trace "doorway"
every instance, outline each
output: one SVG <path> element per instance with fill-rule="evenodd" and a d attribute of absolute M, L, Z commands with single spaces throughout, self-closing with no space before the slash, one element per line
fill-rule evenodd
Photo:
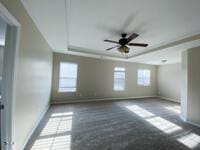
<path fill-rule="evenodd" d="M 2 86 L 3 76 L 2 78 L 3 73 L 3 69 L 4 55 L 5 44 L 6 32 L 7 23 L 0 17 L 0 110 L 1 108 L 0 115 L 0 129 L 2 130 L 2 123 L 3 121 L 1 115 L 2 117 L 2 113 L 1 113 L 4 108 L 2 107 L 4 107 L 2 101 Z M 2 131 L 1 130 L 0 133 L 0 138 L 2 142 L 2 134 L 1 136 Z M 0 147 L 2 147 L 1 144 L 0 142 Z"/>
<path fill-rule="evenodd" d="M 20 25 L 18 22 L 0 2 L 0 141 L 0 150 L 13 150 L 14 148 L 14 141 L 13 137 L 14 133 L 14 120 L 13 116 L 15 103 L 15 85 L 17 57 L 18 42 L 20 30 Z"/>

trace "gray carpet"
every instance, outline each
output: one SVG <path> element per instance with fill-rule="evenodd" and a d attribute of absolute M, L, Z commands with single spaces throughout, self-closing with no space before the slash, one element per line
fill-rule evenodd
<path fill-rule="evenodd" d="M 180 106 L 176 103 L 171 102 L 158 99 L 141 99 L 139 100 L 121 101 L 90 103 L 63 105 L 56 105 L 52 106 L 39 125 L 26 147 L 25 150 L 103 150 L 189 150 L 193 149 L 195 150 L 200 149 L 200 128 L 184 123 L 179 117 Z"/>

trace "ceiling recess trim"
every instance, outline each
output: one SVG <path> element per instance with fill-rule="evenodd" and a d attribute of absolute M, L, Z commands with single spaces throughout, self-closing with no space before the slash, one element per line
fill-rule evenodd
<path fill-rule="evenodd" d="M 101 57 L 106 57 L 110 59 L 120 60 L 127 61 L 131 60 L 136 57 L 151 53 L 162 50 L 169 48 L 172 48 L 176 46 L 190 42 L 195 41 L 200 39 L 200 32 L 197 34 L 192 34 L 189 36 L 185 36 L 182 38 L 177 39 L 176 41 L 165 43 L 156 47 L 149 49 L 149 50 L 142 53 L 136 55 L 126 56 L 119 56 L 111 54 L 100 53 L 92 52 L 93 51 L 85 48 L 69 45 L 69 50 L 67 51 L 77 53 L 78 55 L 82 54 L 89 57 L 93 57 L 94 55 L 95 59 L 97 57 L 103 58 Z"/>
<path fill-rule="evenodd" d="M 197 33 L 193 34 L 192 34 L 185 36 L 184 36 L 181 38 L 177 38 L 177 39 L 170 42 L 166 42 L 157 46 L 156 46 L 153 48 L 149 49 L 146 51 L 142 53 L 135 55 L 134 55 L 130 57 L 129 58 L 129 59 L 139 56 L 150 53 L 161 50 L 172 47 L 183 44 L 189 42 L 196 41 L 194 40 L 199 40 L 200 38 L 200 32 Z"/>

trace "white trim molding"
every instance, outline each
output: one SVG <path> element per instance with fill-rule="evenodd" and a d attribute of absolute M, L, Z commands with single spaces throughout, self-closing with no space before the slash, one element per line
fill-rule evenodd
<path fill-rule="evenodd" d="M 22 25 L 18 22 L 19 21 L 15 19 L 9 11 L 5 8 L 1 2 L 0 3 L 0 15 L 9 25 L 13 25 L 14 26 L 20 27 Z"/>
<path fill-rule="evenodd" d="M 67 100 L 63 101 L 62 99 L 62 101 L 56 100 L 51 100 L 51 103 L 52 105 L 57 104 L 63 104 L 76 103 L 95 102 L 102 102 L 100 101 L 104 102 L 107 101 L 111 101 L 126 100 L 131 100 L 142 99 L 151 98 L 155 98 L 158 96 L 143 96 L 139 97 L 126 97 L 114 98 L 110 98 L 94 99 L 85 99 L 71 100 Z"/>
<path fill-rule="evenodd" d="M 7 24 L 7 29 L 5 45 L 4 61 L 3 78 L 2 82 L 3 86 L 2 91 L 2 103 L 5 107 L 3 111 L 2 112 L 2 117 L 3 123 L 1 129 L 2 127 L 2 133 L 1 131 L 2 136 L 1 140 L 2 144 L 1 145 L 3 150 L 14 150 L 15 148 L 14 136 L 15 132 L 14 131 L 14 127 L 15 121 L 13 116 L 15 112 L 15 104 L 16 92 L 15 94 L 16 86 L 16 73 L 17 61 L 19 42 L 21 25 L 20 24 L 1 2 L 0 3 L 0 15 Z"/>
<path fill-rule="evenodd" d="M 168 97 L 157 96 L 157 98 L 158 98 L 170 101 L 180 103 L 180 101 L 175 99 L 167 98 Z"/>
<path fill-rule="evenodd" d="M 181 120 L 187 123 L 187 119 L 185 118 L 181 115 L 180 116 Z"/>
<path fill-rule="evenodd" d="M 200 128 L 200 124 L 196 123 L 192 121 L 187 120 L 187 118 L 184 118 L 181 114 L 180 117 L 183 122 L 184 120 L 184 122 L 189 124 Z"/>
<path fill-rule="evenodd" d="M 200 128 L 200 124 L 195 123 L 191 121 L 186 121 L 186 123 L 187 123 Z"/>

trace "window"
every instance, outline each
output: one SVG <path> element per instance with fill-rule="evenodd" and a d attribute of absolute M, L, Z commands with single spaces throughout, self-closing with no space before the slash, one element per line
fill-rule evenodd
<path fill-rule="evenodd" d="M 119 91 L 121 91 L 125 89 L 125 68 L 117 67 L 114 69 L 114 90 Z"/>
<path fill-rule="evenodd" d="M 137 80 L 138 84 L 138 85 L 145 86 L 149 86 L 150 84 L 150 70 L 138 70 L 138 82 Z"/>
<path fill-rule="evenodd" d="M 77 75 L 78 65 L 74 63 L 62 62 L 60 64 L 59 81 L 59 87 L 58 91 L 61 92 L 75 92 L 76 90 L 77 79 Z"/>

